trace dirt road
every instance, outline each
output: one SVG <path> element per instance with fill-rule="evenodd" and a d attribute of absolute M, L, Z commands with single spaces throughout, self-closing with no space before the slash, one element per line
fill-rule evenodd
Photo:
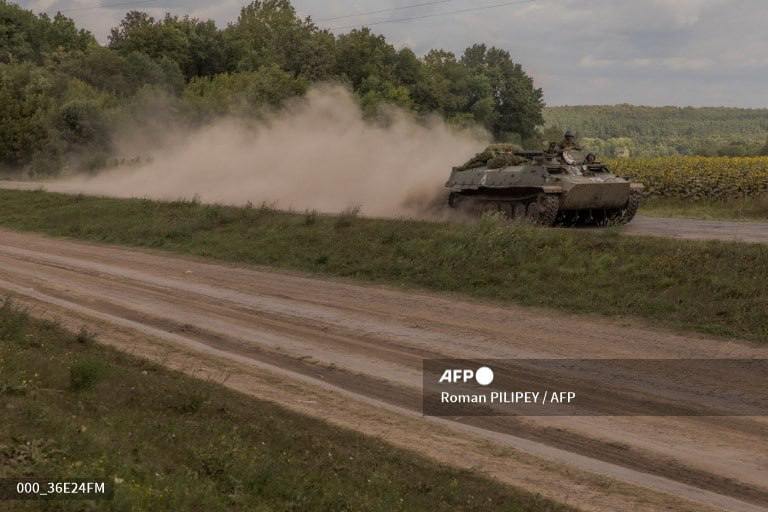
<path fill-rule="evenodd" d="M 717 240 L 759 243 L 768 243 L 768 222 L 749 222 L 714 220 L 708 220 L 650 217 L 638 215 L 632 222 L 623 229 L 623 233 L 635 235 L 645 235 L 697 240 Z"/>
<path fill-rule="evenodd" d="M 241 268 L 151 252 L 74 242 L 0 230 L 0 292 L 13 295 L 41 314 L 55 315 L 71 326 L 88 325 L 99 333 L 99 340 L 194 374 L 222 378 L 226 385 L 327 421 L 380 437 L 446 463 L 482 471 L 501 480 L 589 510 L 724 510 L 749 512 L 768 509 L 768 419 L 759 417 L 520 417 L 440 419 L 420 416 L 421 363 L 424 358 L 766 358 L 768 350 L 737 341 L 723 341 L 657 330 L 642 325 L 507 306 L 501 307 L 425 293 L 413 293 L 263 270 Z M 622 396 L 606 389 L 606 395 L 620 405 Z"/>

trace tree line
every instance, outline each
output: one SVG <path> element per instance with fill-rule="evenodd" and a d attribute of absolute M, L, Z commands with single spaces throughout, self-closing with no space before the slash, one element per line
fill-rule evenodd
<path fill-rule="evenodd" d="M 167 14 L 159 20 L 141 11 L 128 12 L 117 27 L 111 28 L 107 45 L 100 45 L 91 34 L 60 13 L 52 17 L 31 12 L 5 0 L 0 0 L 0 169 L 24 170 L 33 175 L 56 174 L 66 167 L 99 169 L 114 152 L 114 126 L 139 117 L 146 106 L 161 97 L 172 115 L 191 125 L 207 123 L 216 116 L 229 115 L 252 117 L 304 93 L 313 83 L 332 81 L 346 84 L 355 94 L 366 116 L 376 116 L 383 104 L 393 104 L 412 111 L 416 116 L 438 113 L 453 125 L 480 125 L 499 140 L 519 142 L 538 140 L 544 104 L 542 92 L 507 51 L 477 43 L 458 55 L 437 48 L 420 57 L 408 48 L 398 49 L 366 27 L 338 35 L 317 26 L 310 18 L 300 18 L 288 0 L 257 0 L 243 7 L 237 20 L 220 29 L 213 21 Z"/>
<path fill-rule="evenodd" d="M 612 156 L 663 156 L 686 155 L 711 156 L 743 156 L 768 155 L 768 109 L 753 109 L 718 107 L 656 107 L 625 105 L 606 106 L 566 106 L 545 108 L 546 133 L 556 133 L 567 127 L 577 132 L 581 137 L 583 145 L 600 154 Z"/>

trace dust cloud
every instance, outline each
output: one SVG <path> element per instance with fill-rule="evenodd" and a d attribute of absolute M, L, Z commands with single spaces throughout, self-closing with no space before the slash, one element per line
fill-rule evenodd
<path fill-rule="evenodd" d="M 142 197 L 167 200 L 198 197 L 202 202 L 240 205 L 266 203 L 282 209 L 309 210 L 332 213 L 357 206 L 367 216 L 417 216 L 442 190 L 451 166 L 463 162 L 484 144 L 483 135 L 456 130 L 437 118 L 418 121 L 405 112 L 394 109 L 388 112 L 386 124 L 365 121 L 361 110 L 351 93 L 343 87 L 327 85 L 311 89 L 307 95 L 255 125 L 234 119 L 223 119 L 188 134 L 175 134 L 168 139 L 175 141 L 155 150 L 143 148 L 152 159 L 139 167 L 121 167 L 89 177 L 79 176 L 45 184 L 49 190 L 121 197 Z"/>

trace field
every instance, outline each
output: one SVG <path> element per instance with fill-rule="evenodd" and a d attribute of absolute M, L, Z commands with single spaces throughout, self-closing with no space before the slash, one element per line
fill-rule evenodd
<path fill-rule="evenodd" d="M 144 200 L 123 200 L 36 192 L 1 190 L 0 195 L 0 226 L 75 238 L 167 250 L 225 260 L 469 295 L 480 298 L 594 314 L 645 318 L 662 325 L 768 342 L 768 293 L 763 278 L 768 272 L 768 246 L 719 242 L 691 242 L 667 239 L 620 236 L 614 229 L 597 232 L 534 229 L 489 218 L 477 223 L 457 224 L 359 218 L 354 215 L 327 216 L 314 213 L 286 213 L 263 207 L 239 208 L 184 202 L 167 203 Z"/>
<path fill-rule="evenodd" d="M 31 475 L 53 478 L 105 478 L 115 483 L 114 499 L 98 509 L 119 511 L 236 510 L 290 511 L 391 510 L 543 511 L 570 510 L 475 475 L 444 467 L 361 435 L 349 432 L 228 390 L 217 384 L 197 380 L 102 346 L 87 332 L 68 333 L 52 322 L 34 320 L 7 302 L 0 306 L 0 405 L 3 411 L 3 428 L 0 432 L 0 477 Z M 72 501 L 38 502 L 4 502 L 3 511 L 44 510 L 69 511 L 92 510 L 87 503 Z"/>
<path fill-rule="evenodd" d="M 613 159 L 606 162 L 615 174 L 642 182 L 646 187 L 646 197 L 640 212 L 647 215 L 686 217 L 708 219 L 728 219 L 761 220 L 768 219 L 768 157 L 659 157 L 650 158 Z"/>
<path fill-rule="evenodd" d="M 758 198 L 768 194 L 768 157 L 670 157 L 664 158 L 630 159 L 617 159 L 606 162 L 617 175 L 629 177 L 646 185 L 645 195 L 652 197 L 676 198 L 691 201 L 713 200 L 722 201 L 750 198 Z"/>

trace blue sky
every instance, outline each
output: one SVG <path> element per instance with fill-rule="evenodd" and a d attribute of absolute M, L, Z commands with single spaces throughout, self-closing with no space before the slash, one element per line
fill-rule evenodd
<path fill-rule="evenodd" d="M 531 0 L 501 7 L 393 23 L 387 21 L 507 3 L 511 0 L 446 0 L 419 7 L 317 23 L 328 28 L 379 23 L 371 27 L 397 46 L 409 46 L 420 54 L 434 47 L 458 52 L 478 41 L 507 49 L 544 90 L 548 105 L 629 103 L 653 105 L 670 105 L 768 107 L 768 0 Z M 23 0 L 17 3 L 26 8 L 53 13 L 58 9 L 71 9 L 64 12 L 105 42 L 109 28 L 117 23 L 127 9 L 136 8 L 160 17 L 166 11 L 214 20 L 222 26 L 236 18 L 244 0 L 90 0 Z M 293 0 L 299 14 L 318 20 L 351 14 L 427 3 L 431 0 Z M 115 8 L 92 8 L 109 3 L 126 4 Z"/>

